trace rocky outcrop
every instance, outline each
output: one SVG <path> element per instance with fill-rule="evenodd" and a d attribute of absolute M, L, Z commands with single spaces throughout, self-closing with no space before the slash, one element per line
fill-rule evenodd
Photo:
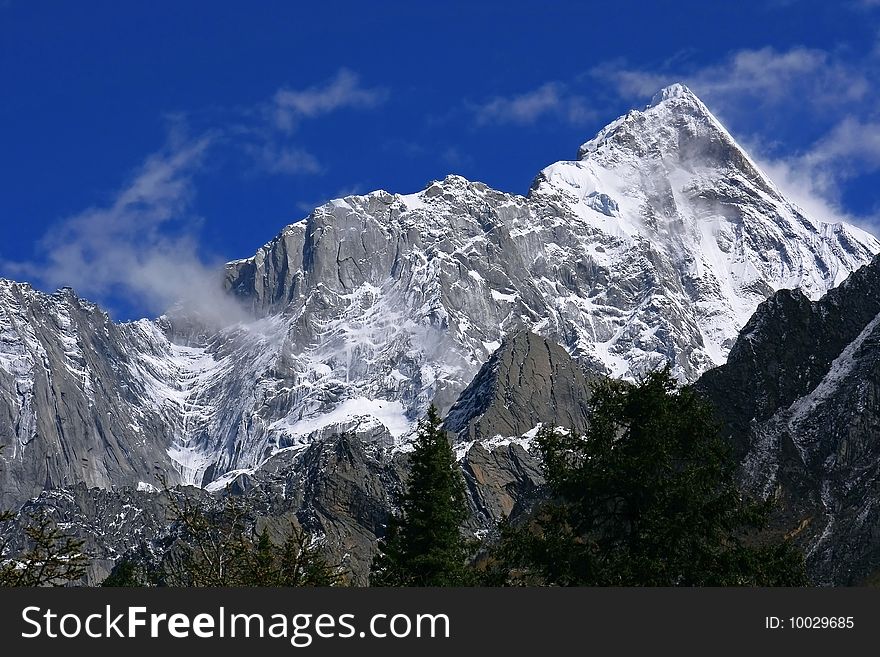
<path fill-rule="evenodd" d="M 489 439 L 495 437 L 519 437 L 533 430 L 539 425 L 560 426 L 581 431 L 586 428 L 589 402 L 590 381 L 579 366 L 562 347 L 530 332 L 522 331 L 509 336 L 492 355 L 450 410 L 443 427 L 457 436 L 460 441 Z"/>
<path fill-rule="evenodd" d="M 236 496 L 246 512 L 246 525 L 265 529 L 279 538 L 292 522 L 319 542 L 330 562 L 340 566 L 346 581 L 356 586 L 366 586 L 378 539 L 384 535 L 390 513 L 396 512 L 407 473 L 408 455 L 367 448 L 361 441 L 344 435 L 321 439 L 299 453 L 284 452 L 269 460 L 263 469 L 233 478 L 226 487 L 213 493 L 194 487 L 178 487 L 157 491 L 120 488 L 109 490 L 78 485 L 71 488 L 46 491 L 20 508 L 16 519 L 0 527 L 2 534 L 18 538 L 11 545 L 19 545 L 22 529 L 37 513 L 46 512 L 65 532 L 83 540 L 90 563 L 83 585 L 100 584 L 123 555 L 157 563 L 172 546 L 178 531 L 176 507 L 186 504 L 201 506 L 208 512 L 223 506 L 225 496 Z M 460 464 L 467 478 L 474 515 L 467 528 L 477 535 L 493 530 L 499 520 L 526 508 L 543 480 L 533 458 L 516 445 L 489 451 L 476 444 Z"/>
<path fill-rule="evenodd" d="M 470 527 L 477 534 L 494 530 L 499 522 L 505 519 L 515 519 L 530 511 L 533 506 L 544 494 L 545 481 L 540 464 L 539 456 L 534 448 L 528 449 L 519 444 L 510 443 L 493 446 L 474 442 L 460 462 L 468 489 L 472 516 Z"/>
<path fill-rule="evenodd" d="M 599 378 L 596 374 L 585 374 L 581 367 L 561 346 L 530 332 L 522 331 L 507 337 L 480 370 L 449 411 L 443 426 L 454 438 L 469 491 L 475 531 L 490 529 L 501 520 L 525 512 L 542 493 L 544 482 L 537 446 L 531 442 L 540 426 L 557 427 L 583 432 L 587 428 L 591 384 Z"/>
<path fill-rule="evenodd" d="M 880 572 L 880 443 L 877 438 L 880 427 L 880 259 L 876 259 L 816 303 L 793 291 L 780 291 L 761 306 L 739 336 L 726 365 L 705 374 L 696 385 L 714 402 L 727 436 L 735 446 L 742 464 L 741 476 L 744 487 L 756 496 L 776 498 L 780 510 L 774 520 L 776 530 L 796 538 L 807 554 L 809 572 L 821 584 L 858 584 Z"/>
<path fill-rule="evenodd" d="M 361 442 L 343 435 L 317 441 L 299 453 L 285 452 L 273 457 L 259 472 L 241 475 L 213 494 L 196 487 L 176 487 L 150 491 L 122 487 L 110 490 L 77 485 L 71 488 L 46 491 L 22 507 L 15 520 L 0 528 L 6 535 L 20 538 L 22 529 L 36 513 L 45 512 L 67 533 L 84 540 L 84 552 L 90 557 L 90 567 L 83 584 L 94 585 L 103 580 L 123 554 L 156 561 L 173 545 L 178 528 L 176 508 L 185 505 L 200 506 L 209 512 L 223 506 L 225 496 L 235 496 L 246 513 L 245 525 L 265 527 L 278 536 L 292 523 L 320 542 L 331 562 L 339 565 L 350 583 L 365 586 L 377 542 L 399 497 L 407 457 L 367 448 Z"/>

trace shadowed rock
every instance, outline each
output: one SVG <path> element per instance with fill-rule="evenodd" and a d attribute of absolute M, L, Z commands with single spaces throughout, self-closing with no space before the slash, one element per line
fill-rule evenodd
<path fill-rule="evenodd" d="M 494 437 L 520 437 L 541 424 L 583 431 L 587 425 L 590 389 L 590 381 L 597 377 L 588 377 L 562 347 L 531 332 L 523 331 L 509 336 L 493 354 L 450 410 L 443 426 L 461 441 L 488 439 Z"/>

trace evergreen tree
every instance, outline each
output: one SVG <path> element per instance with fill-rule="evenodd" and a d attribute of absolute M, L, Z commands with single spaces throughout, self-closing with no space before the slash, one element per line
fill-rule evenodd
<path fill-rule="evenodd" d="M 100 583 L 100 587 L 142 587 L 158 585 L 158 573 L 143 553 L 147 550 L 145 544 L 137 555 L 127 555 L 117 562 L 110 574 Z"/>
<path fill-rule="evenodd" d="M 728 446 L 721 437 L 710 407 L 690 388 L 678 388 L 667 369 L 650 375 L 639 385 L 610 381 L 596 387 L 591 403 L 590 427 L 584 436 L 545 429 L 538 434 L 551 500 L 537 509 L 530 521 L 517 527 L 505 526 L 488 581 L 511 583 L 612 586 L 806 585 L 803 557 L 787 540 L 771 539 L 762 533 L 771 511 L 771 504 L 743 499 L 736 485 L 734 461 Z"/>
<path fill-rule="evenodd" d="M 370 583 L 375 586 L 460 586 L 470 583 L 468 563 L 469 544 L 462 532 L 461 527 L 468 513 L 464 483 L 437 409 L 431 406 L 425 419 L 421 422 L 414 450 L 411 455 L 411 469 L 406 492 L 402 499 L 401 514 L 390 519 L 385 538 L 379 542 L 380 552 L 374 560 Z"/>

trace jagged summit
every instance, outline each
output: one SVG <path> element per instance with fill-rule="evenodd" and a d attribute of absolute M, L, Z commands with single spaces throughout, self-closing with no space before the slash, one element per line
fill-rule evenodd
<path fill-rule="evenodd" d="M 691 102 L 697 102 L 702 103 L 692 91 L 683 83 L 674 83 L 657 92 L 653 97 L 646 109 L 656 106 L 665 101 L 675 98 L 685 99 Z"/>
<path fill-rule="evenodd" d="M 723 362 L 731 342 L 727 335 L 746 321 L 760 299 L 779 287 L 801 288 L 813 299 L 844 279 L 856 261 L 863 262 L 880 247 L 876 238 L 853 226 L 826 223 L 807 214 L 787 200 L 711 112 L 686 86 L 677 83 L 659 92 L 644 111 L 633 111 L 615 120 L 580 148 L 577 161 L 557 162 L 541 172 L 529 197 L 563 200 L 578 210 L 578 218 L 605 234 L 627 242 L 650 241 L 650 248 L 678 272 L 691 303 L 697 304 L 703 342 L 716 365 Z M 851 262 L 844 268 L 835 263 Z"/>
<path fill-rule="evenodd" d="M 577 160 L 598 160 L 601 164 L 633 157 L 648 160 L 664 160 L 676 162 L 688 168 L 695 166 L 735 166 L 748 171 L 750 178 L 761 179 L 761 184 L 769 189 L 773 184 L 759 171 L 757 166 L 705 104 L 683 84 L 674 84 L 658 92 L 643 111 L 633 110 L 613 121 L 578 149 Z"/>

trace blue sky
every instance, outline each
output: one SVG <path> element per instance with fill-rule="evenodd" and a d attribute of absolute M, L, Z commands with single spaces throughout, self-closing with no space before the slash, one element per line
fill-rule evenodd
<path fill-rule="evenodd" d="M 845 218 L 878 232 L 880 161 L 880 0 L 729 2 L 380 2 L 129 2 L 0 0 L 0 219 L 0 276 L 30 281 L 46 290 L 69 284 L 123 318 L 160 313 L 186 281 L 210 277 L 222 261 L 246 256 L 327 198 L 379 189 L 408 194 L 451 172 L 522 194 L 538 171 L 554 161 L 573 158 L 579 145 L 618 115 L 645 104 L 656 90 L 676 80 L 688 83 L 791 196 L 820 218 Z"/>

